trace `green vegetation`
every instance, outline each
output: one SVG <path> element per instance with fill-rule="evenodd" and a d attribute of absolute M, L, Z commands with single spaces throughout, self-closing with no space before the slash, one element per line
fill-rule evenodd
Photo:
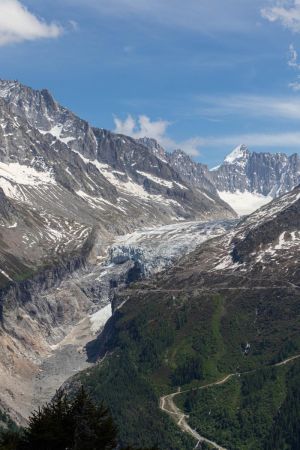
<path fill-rule="evenodd" d="M 0 442 L 0 450 L 7 450 L 112 450 L 117 448 L 118 443 L 117 430 L 108 409 L 104 407 L 102 403 L 96 405 L 87 394 L 85 390 L 81 388 L 73 398 L 68 397 L 62 392 L 57 393 L 53 401 L 47 404 L 37 411 L 33 413 L 29 420 L 29 424 L 27 428 L 19 431 L 8 430 L 1 435 Z M 128 446 L 125 450 L 132 450 Z"/>
<path fill-rule="evenodd" d="M 17 282 L 21 282 L 31 278 L 34 276 L 35 272 L 33 269 L 26 269 L 25 271 L 21 273 L 15 274 L 14 279 Z"/>
<path fill-rule="evenodd" d="M 300 438 L 300 362 L 293 361 L 290 366 L 262 368 L 256 372 L 233 378 L 225 384 L 201 390 L 193 391 L 181 396 L 181 405 L 184 400 L 185 411 L 190 417 L 189 422 L 192 427 L 197 429 L 204 435 L 232 450 L 290 450 L 299 448 Z"/>
<path fill-rule="evenodd" d="M 186 406 L 191 412 L 192 424 L 199 429 L 206 416 L 205 432 L 207 436 L 226 444 L 233 437 L 237 449 L 259 449 L 269 432 L 277 414 L 286 397 L 286 380 L 284 375 L 274 374 L 271 368 L 262 369 L 281 359 L 283 355 L 288 356 L 300 353 L 299 318 L 300 293 L 268 289 L 259 291 L 244 290 L 222 291 L 222 295 L 192 288 L 192 283 L 188 278 L 179 284 L 180 289 L 173 295 L 167 292 L 169 285 L 161 293 L 157 286 L 165 281 L 156 280 L 146 283 L 139 283 L 127 290 L 123 295 L 127 302 L 109 323 L 101 339 L 89 347 L 90 354 L 97 358 L 107 354 L 105 360 L 93 368 L 76 376 L 72 381 L 75 387 L 82 383 L 96 401 L 103 399 L 109 406 L 119 429 L 122 445 L 158 446 L 162 450 L 188 450 L 194 447 L 195 441 L 180 430 L 170 417 L 159 410 L 159 396 L 176 391 L 177 385 L 185 389 L 198 387 L 221 378 L 229 373 L 257 370 L 257 374 L 235 379 L 220 388 L 222 410 L 216 411 L 213 394 L 219 388 L 199 394 L 205 396 L 204 401 L 190 398 Z M 260 423 L 257 427 L 255 417 L 259 418 Z M 251 385 L 251 376 L 255 382 Z M 179 281 L 175 275 L 177 286 Z"/>
<path fill-rule="evenodd" d="M 224 299 L 220 296 L 210 295 L 200 298 L 197 292 L 192 297 L 181 297 L 168 296 L 158 302 L 156 297 L 136 299 L 139 307 L 131 309 L 128 303 L 112 322 L 107 342 L 107 350 L 113 352 L 105 361 L 95 368 L 82 373 L 74 378 L 74 386 L 79 381 L 87 388 L 95 400 L 103 399 L 110 407 L 120 431 L 120 438 L 124 444 L 151 446 L 156 445 L 163 449 L 192 449 L 195 444 L 193 439 L 183 434 L 168 416 L 159 410 L 159 396 L 165 393 L 174 391 L 175 386 L 199 382 L 219 376 L 218 361 L 224 356 L 225 348 L 221 332 L 221 321 L 224 310 Z M 97 348 L 97 341 L 93 347 Z"/>
<path fill-rule="evenodd" d="M 265 450 L 297 450 L 300 446 L 300 361 L 293 363 L 287 374 L 286 379 L 287 393 L 284 400 L 273 421 L 272 427 L 265 442 Z"/>
<path fill-rule="evenodd" d="M 184 435 L 172 421 L 163 413 L 159 410 L 158 403 L 158 398 L 146 377 L 140 376 L 137 366 L 134 365 L 126 352 L 122 352 L 106 358 L 105 361 L 94 369 L 86 371 L 75 378 L 75 387 L 77 383 L 78 378 L 97 402 L 104 398 L 105 403 L 109 404 L 114 418 L 118 426 L 120 440 L 123 445 L 151 447 L 155 446 L 161 450 L 192 449 L 194 444 L 194 440 Z"/>

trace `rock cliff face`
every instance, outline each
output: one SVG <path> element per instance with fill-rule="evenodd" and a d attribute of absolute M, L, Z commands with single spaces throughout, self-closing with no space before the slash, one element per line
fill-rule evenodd
<path fill-rule="evenodd" d="M 234 193 L 238 191 L 242 192 L 246 191 L 273 197 L 279 196 L 293 189 L 300 181 L 300 159 L 299 154 L 288 156 L 283 153 L 274 153 L 276 154 L 251 152 L 243 145 L 235 149 L 231 154 L 227 156 L 223 164 L 213 171 L 212 175 L 215 185 L 219 191 L 225 191 Z"/>
<path fill-rule="evenodd" d="M 220 195 L 223 200 L 228 202 L 234 209 L 243 214 L 251 212 L 270 200 L 290 191 L 300 183 L 300 159 L 299 154 L 295 154 L 288 156 L 283 153 L 261 153 L 251 152 L 243 145 L 238 147 L 230 154 L 225 159 L 222 165 L 210 172 L 210 176 Z"/>
<path fill-rule="evenodd" d="M 186 183 L 169 163 L 161 157 L 162 149 L 156 144 L 150 148 L 148 140 L 136 140 L 101 129 L 91 128 L 89 124 L 58 104 L 46 90 L 36 91 L 15 82 L 1 81 L 0 86 L 0 119 L 1 123 L 0 132 L 0 165 L 1 184 L 6 195 L 20 200 L 23 194 L 29 202 L 37 202 L 37 198 L 31 198 L 36 187 L 44 191 L 45 197 L 50 192 L 59 199 L 67 197 L 63 204 L 65 210 L 73 206 L 78 210 L 84 209 L 82 216 L 92 216 L 97 223 L 106 221 L 105 227 L 117 226 L 122 220 L 123 226 L 133 227 L 141 225 L 144 220 L 148 224 L 167 223 L 180 218 L 209 218 L 232 217 L 234 213 L 217 195 L 212 199 Z M 16 176 L 22 172 L 22 180 Z"/>
<path fill-rule="evenodd" d="M 214 169 L 209 170 L 207 166 L 193 161 L 183 152 L 179 150 L 167 156 L 169 162 L 180 174 L 185 181 L 212 193 L 216 193 L 236 211 L 241 215 L 249 214 L 250 213 L 279 196 L 290 191 L 300 183 L 300 158 L 299 154 L 294 154 L 290 156 L 283 153 L 262 153 L 250 152 L 245 145 L 241 145 L 234 150 L 227 156 L 222 164 Z"/>
<path fill-rule="evenodd" d="M 196 187 L 202 188 L 211 193 L 217 195 L 217 190 L 215 186 L 211 180 L 211 177 L 207 166 L 203 164 L 199 163 L 195 163 L 187 154 L 180 150 L 175 150 L 174 152 L 168 155 L 168 159 L 171 165 L 179 172 L 181 176 L 186 182 L 191 184 Z"/>

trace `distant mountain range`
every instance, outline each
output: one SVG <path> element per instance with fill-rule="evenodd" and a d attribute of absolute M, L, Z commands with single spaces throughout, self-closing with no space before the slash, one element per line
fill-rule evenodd
<path fill-rule="evenodd" d="M 234 150 L 219 167 L 209 171 L 207 166 L 194 161 L 180 149 L 168 154 L 155 140 L 146 137 L 138 140 L 93 127 L 56 102 L 47 90 L 37 91 L 14 81 L 0 81 L 0 104 L 2 145 L 0 151 L 0 159 L 2 166 L 0 186 L 8 196 L 32 202 L 36 184 L 44 191 L 63 189 L 70 205 L 80 203 L 79 209 L 85 209 L 83 215 L 92 215 L 98 222 L 100 212 L 110 210 L 111 215 L 125 218 L 131 216 L 137 225 L 143 221 L 156 223 L 158 216 L 163 224 L 175 219 L 198 218 L 224 218 L 234 214 L 222 199 L 240 214 L 246 214 L 281 194 L 287 192 L 300 183 L 300 159 L 298 153 L 288 157 L 285 153 L 252 153 L 243 144 Z M 16 177 L 17 164 L 21 164 L 24 175 L 22 183 Z M 128 209 L 130 203 L 131 212 L 139 210 L 139 214 L 132 214 Z M 38 171 L 29 174 L 28 169 Z M 70 195 L 75 197 L 71 202 Z M 48 199 L 49 207 L 52 200 Z M 131 200 L 128 204 L 128 195 Z"/>
<path fill-rule="evenodd" d="M 183 180 L 188 184 L 219 196 L 226 202 L 240 215 L 249 214 L 278 196 L 288 192 L 300 184 L 300 154 L 296 153 L 290 156 L 284 153 L 263 153 L 252 152 L 244 145 L 240 145 L 229 154 L 221 165 L 210 170 L 206 165 L 193 161 L 187 154 L 180 150 L 176 150 L 172 153 L 165 152 L 156 141 L 149 139 L 143 139 L 143 143 L 154 150 L 178 172 Z"/>
<path fill-rule="evenodd" d="M 245 145 L 241 145 L 228 155 L 220 166 L 209 172 L 221 198 L 229 203 L 237 212 L 246 214 L 253 211 L 274 198 L 290 191 L 296 186 L 300 184 L 300 157 L 298 153 L 288 156 L 283 153 L 262 153 L 250 152 Z"/>
<path fill-rule="evenodd" d="M 179 150 L 169 155 L 168 159 L 171 165 L 176 168 L 184 180 L 196 186 L 200 186 L 204 187 L 211 192 L 217 192 L 222 199 L 229 204 L 238 214 L 242 215 L 249 214 L 278 196 L 288 192 L 296 186 L 300 184 L 300 155 L 297 153 L 289 156 L 284 153 L 262 153 L 250 152 L 245 145 L 240 145 L 229 154 L 221 165 L 211 170 L 205 165 L 193 161 L 183 152 Z"/>

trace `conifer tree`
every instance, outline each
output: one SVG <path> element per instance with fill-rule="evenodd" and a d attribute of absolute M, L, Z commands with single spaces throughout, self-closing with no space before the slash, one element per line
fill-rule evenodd
<path fill-rule="evenodd" d="M 117 443 L 116 430 L 111 416 L 108 410 L 102 405 L 98 406 L 94 404 L 82 387 L 73 400 L 69 400 L 63 392 L 58 393 L 52 402 L 47 404 L 32 415 L 29 421 L 29 425 L 25 432 L 20 444 L 16 449 L 21 450 L 111 450 L 115 448 Z"/>
<path fill-rule="evenodd" d="M 109 411 L 103 404 L 97 405 L 93 402 L 85 390 L 82 387 L 77 393 L 75 397 L 70 399 L 61 391 L 57 393 L 54 399 L 32 414 L 30 418 L 28 427 L 21 432 L 8 431 L 2 434 L 0 442 L 0 450 L 112 450 L 117 449 L 121 450 L 117 440 L 117 431 Z M 122 450 L 134 450 L 131 446 Z"/>

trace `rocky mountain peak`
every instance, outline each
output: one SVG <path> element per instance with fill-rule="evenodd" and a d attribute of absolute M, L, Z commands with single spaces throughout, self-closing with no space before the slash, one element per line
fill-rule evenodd
<path fill-rule="evenodd" d="M 218 191 L 221 198 L 232 206 L 241 215 L 248 214 L 277 197 L 292 190 L 300 181 L 300 158 L 298 153 L 290 156 L 284 153 L 252 152 L 245 145 L 241 145 L 236 148 L 227 156 L 222 164 L 210 171 L 211 179 Z"/>
<path fill-rule="evenodd" d="M 188 155 L 180 149 L 176 149 L 176 150 L 168 155 L 168 160 L 170 164 L 180 175 L 183 180 L 197 188 L 204 189 L 212 194 L 217 195 L 216 189 L 211 181 L 210 173 L 207 166 L 203 164 L 196 162 Z"/>
<path fill-rule="evenodd" d="M 1 226 L 10 226 L 9 222 L 11 222 L 16 215 L 16 211 L 14 206 L 10 200 L 6 197 L 4 192 L 2 188 L 0 186 L 0 222 Z"/>
<path fill-rule="evenodd" d="M 244 160 L 248 158 L 250 154 L 250 153 L 247 146 L 243 144 L 237 147 L 225 158 L 224 162 L 230 164 L 234 163 L 237 161 Z"/>
<path fill-rule="evenodd" d="M 8 93 L 17 88 L 21 85 L 20 84 L 17 80 L 4 80 L 0 79 L 0 96 L 2 97 L 7 95 Z"/>
<path fill-rule="evenodd" d="M 178 148 L 174 150 L 173 155 L 177 157 L 178 158 L 188 159 L 189 157 L 184 151 Z"/>
<path fill-rule="evenodd" d="M 163 147 L 159 144 L 157 140 L 152 138 L 146 137 L 144 137 L 137 140 L 139 143 L 145 146 L 153 152 L 155 156 L 164 161 L 166 161 L 166 153 Z"/>

